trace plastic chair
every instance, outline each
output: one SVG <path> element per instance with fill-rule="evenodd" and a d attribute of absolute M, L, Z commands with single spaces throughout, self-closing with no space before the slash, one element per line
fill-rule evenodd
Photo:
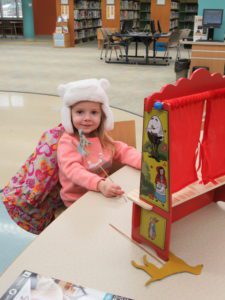
<path fill-rule="evenodd" d="M 184 49 L 184 44 L 180 42 L 183 41 L 187 40 L 191 31 L 191 29 L 187 28 L 184 29 L 180 29 L 180 35 L 179 44 L 177 48 L 177 57 L 175 58 L 179 59 L 181 56 L 181 49 Z M 188 50 L 188 56 L 190 60 L 190 54 Z"/>
<path fill-rule="evenodd" d="M 188 38 L 191 31 L 191 29 L 187 28 L 183 29 L 180 29 L 180 40 L 184 40 Z"/>
<path fill-rule="evenodd" d="M 0 243 L 1 247 L 0 254 L 0 274 L 7 268 L 24 249 L 35 239 L 36 235 L 26 231 L 19 226 L 12 220 L 7 211 L 3 202 L 0 193 Z"/>
<path fill-rule="evenodd" d="M 156 42 L 155 51 L 156 49 L 156 55 L 158 51 L 163 52 L 164 52 L 163 60 L 164 58 L 167 62 L 170 59 L 172 59 L 172 57 L 169 57 L 169 48 L 176 47 L 178 49 L 179 45 L 180 37 L 180 30 L 174 30 L 169 37 L 167 42 Z M 178 54 L 178 50 L 177 51 L 177 56 Z M 176 58 L 177 60 L 177 57 Z"/>

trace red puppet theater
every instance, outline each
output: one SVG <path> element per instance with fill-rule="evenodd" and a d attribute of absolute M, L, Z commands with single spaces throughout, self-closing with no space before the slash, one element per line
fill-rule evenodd
<path fill-rule="evenodd" d="M 214 201 L 225 201 L 225 121 L 225 78 L 218 74 L 211 74 L 206 70 L 198 69 L 192 75 L 190 79 L 179 79 L 175 85 L 167 85 L 158 93 L 152 95 L 145 99 L 143 135 L 142 164 L 141 181 L 139 195 L 135 200 L 134 192 L 129 195 L 131 199 L 149 204 L 148 209 L 142 207 L 134 203 L 133 208 L 132 238 L 141 243 L 146 243 L 156 250 L 157 254 L 164 260 L 168 260 L 171 229 L 171 224 L 185 216 Z"/>

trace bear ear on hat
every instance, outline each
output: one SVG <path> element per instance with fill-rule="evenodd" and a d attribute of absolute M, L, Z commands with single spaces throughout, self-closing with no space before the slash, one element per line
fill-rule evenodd
<path fill-rule="evenodd" d="M 71 109 L 68 107 L 64 105 L 63 105 L 61 109 L 61 122 L 63 126 L 66 131 L 66 132 L 70 133 L 74 133 L 73 124 L 72 125 L 71 114 Z"/>
<path fill-rule="evenodd" d="M 104 78 L 103 78 L 99 80 L 100 86 L 105 90 L 107 90 L 110 86 L 110 84 L 108 80 Z"/>
<path fill-rule="evenodd" d="M 58 93 L 60 97 L 63 97 L 66 91 L 66 85 L 64 84 L 60 84 L 57 89 Z"/>

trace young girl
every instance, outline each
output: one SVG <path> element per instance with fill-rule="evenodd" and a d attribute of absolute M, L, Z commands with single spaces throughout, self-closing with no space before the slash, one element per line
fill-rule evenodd
<path fill-rule="evenodd" d="M 112 112 L 109 106 L 109 100 L 106 91 L 109 86 L 108 80 L 104 79 L 89 79 L 73 82 L 59 86 L 58 90 L 63 102 L 63 105 L 61 113 L 62 121 L 65 131 L 59 141 L 57 152 L 57 156 L 59 168 L 59 177 L 62 188 L 60 194 L 65 205 L 69 206 L 89 190 L 101 192 L 105 197 L 113 197 L 120 196 L 124 193 L 120 186 L 109 180 L 106 176 L 115 160 L 133 167 L 139 169 L 141 168 L 141 154 L 135 149 L 122 142 L 114 140 L 108 136 L 107 131 L 112 130 L 114 125 Z"/>

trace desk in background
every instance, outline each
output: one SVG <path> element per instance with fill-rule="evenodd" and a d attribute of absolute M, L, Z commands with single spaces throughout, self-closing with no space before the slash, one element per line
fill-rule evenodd
<path fill-rule="evenodd" d="M 3 38 L 11 37 L 12 38 L 17 38 L 19 34 L 20 35 L 23 35 L 23 21 L 21 20 L 15 19 L 0 19 L 0 32 Z"/>
<path fill-rule="evenodd" d="M 168 57 L 161 57 L 156 55 L 156 41 L 160 38 L 167 38 L 170 36 L 167 34 L 161 34 L 153 35 L 149 33 L 143 32 L 132 32 L 124 34 L 118 33 L 113 33 L 112 36 L 113 37 L 119 38 L 124 43 L 125 53 L 125 60 L 115 61 L 108 60 L 107 63 L 112 63 L 133 64 L 141 64 L 148 65 L 157 64 L 157 62 L 166 62 L 167 65 L 168 63 Z M 142 56 L 138 55 L 138 44 L 140 43 L 144 44 L 145 48 L 145 56 Z M 131 43 L 135 43 L 135 55 L 129 55 L 129 48 Z M 152 43 L 152 45 L 153 55 L 149 55 L 149 48 Z M 139 59 L 142 58 L 142 60 Z"/>
<path fill-rule="evenodd" d="M 111 35 L 117 38 L 119 38 L 124 42 L 125 52 L 125 61 L 121 62 L 124 63 L 131 63 L 133 62 L 128 59 L 131 58 L 144 58 L 143 56 L 139 56 L 138 53 L 138 43 L 143 43 L 145 46 L 146 51 L 145 52 L 145 59 L 143 62 L 135 60 L 136 63 L 145 64 L 149 64 L 149 47 L 153 40 L 153 36 L 147 33 L 141 33 L 137 32 L 137 33 L 132 32 L 127 34 L 115 33 Z M 129 46 L 133 41 L 135 44 L 135 55 L 133 56 L 129 55 Z"/>
<path fill-rule="evenodd" d="M 223 75 L 224 75 L 225 63 L 225 43 L 223 42 L 210 42 L 206 41 L 202 42 L 190 42 L 186 41 L 181 43 L 192 45 L 191 56 L 190 75 L 192 72 L 193 67 L 197 66 L 208 67 L 210 72 L 213 73 L 217 72 Z"/>

